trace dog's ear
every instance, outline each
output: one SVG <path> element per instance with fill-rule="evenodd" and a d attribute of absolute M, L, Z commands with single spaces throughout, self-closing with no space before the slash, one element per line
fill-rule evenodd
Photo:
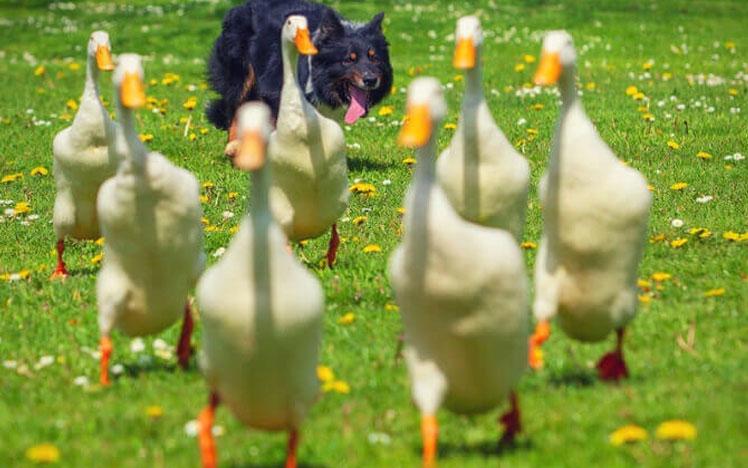
<path fill-rule="evenodd" d="M 337 14 L 331 9 L 327 9 L 319 25 L 319 34 L 321 39 L 327 39 L 342 36 L 344 33 L 344 28 Z"/>
<path fill-rule="evenodd" d="M 384 17 L 384 12 L 380 12 L 372 18 L 372 19 L 366 26 L 368 29 L 379 32 L 382 32 L 382 24 Z"/>

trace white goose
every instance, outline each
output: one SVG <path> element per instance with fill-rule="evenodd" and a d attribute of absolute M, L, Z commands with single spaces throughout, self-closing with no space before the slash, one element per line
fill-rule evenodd
<path fill-rule="evenodd" d="M 235 161 L 238 167 L 251 171 L 251 201 L 253 205 L 227 250 L 218 263 L 207 271 L 200 280 L 197 293 L 203 324 L 201 365 L 212 393 L 209 404 L 200 414 L 200 442 L 203 467 L 216 467 L 216 453 L 211 431 L 214 412 L 219 400 L 227 405 L 238 419 L 246 425 L 265 430 L 289 430 L 289 440 L 286 467 L 295 467 L 299 427 L 318 394 L 318 381 L 315 372 L 321 337 L 324 296 L 318 280 L 303 267 L 287 249 L 288 240 L 274 219 L 269 208 L 270 168 L 265 159 L 266 143 L 271 133 L 270 110 L 265 104 L 253 101 L 238 110 L 238 136 L 240 144 Z"/>
<path fill-rule="evenodd" d="M 411 83 L 408 93 L 407 120 L 400 136 L 400 145 L 417 148 L 418 163 L 414 179 L 406 194 L 403 242 L 391 256 L 389 274 L 402 314 L 404 325 L 405 356 L 410 376 L 413 398 L 422 415 L 423 459 L 425 465 L 433 464 L 436 455 L 437 429 L 436 412 L 442 404 L 454 412 L 465 414 L 485 412 L 498 405 L 510 395 L 512 408 L 500 420 L 506 427 L 503 440 L 511 440 L 520 428 L 518 405 L 513 389 L 527 366 L 529 314 L 527 284 L 523 257 L 515 240 L 507 231 L 482 226 L 466 221 L 456 212 L 435 180 L 437 129 L 447 110 L 440 83 L 432 78 L 418 78 Z"/>
<path fill-rule="evenodd" d="M 479 20 L 474 16 L 467 16 L 460 19 L 457 24 L 454 66 L 466 72 L 466 88 L 456 132 L 449 146 L 442 154 L 437 163 L 438 179 L 445 193 L 455 208 L 465 219 L 484 225 L 509 230 L 518 241 L 522 241 L 530 175 L 529 166 L 525 158 L 516 151 L 495 123 L 483 94 L 480 53 L 483 37 Z"/>
<path fill-rule="evenodd" d="M 109 144 L 112 152 L 122 158 L 117 173 L 104 183 L 99 192 L 97 207 L 102 231 L 106 238 L 103 264 L 97 280 L 97 298 L 101 336 L 101 383 L 109 384 L 108 365 L 112 350 L 110 334 L 115 327 L 132 337 L 160 332 L 184 316 L 182 332 L 177 351 L 180 364 L 185 368 L 189 361 L 192 320 L 186 296 L 204 267 L 203 239 L 201 221 L 202 211 L 199 200 L 199 184 L 191 173 L 175 166 L 159 153 L 151 152 L 140 142 L 135 126 L 134 110 L 145 105 L 142 62 L 139 55 L 123 54 L 114 73 L 115 97 L 121 129 Z"/>
<path fill-rule="evenodd" d="M 605 380 L 617 380 L 628 375 L 622 352 L 623 328 L 635 315 L 637 302 L 636 287 L 637 268 L 643 251 L 651 197 L 645 180 L 639 172 L 621 163 L 596 131 L 583 109 L 575 88 L 575 69 L 576 55 L 571 36 L 563 31 L 553 31 L 544 38 L 541 61 L 535 79 L 536 84 L 547 85 L 559 83 L 562 99 L 562 105 L 552 146 L 549 165 L 540 187 L 544 219 L 544 229 L 535 270 L 535 290 L 534 313 L 539 322 L 532 340 L 531 365 L 536 368 L 543 364 L 538 348 L 549 335 L 548 321 L 557 314 L 560 326 L 570 337 L 587 342 L 604 340 L 613 330 L 617 331 L 617 345 L 614 351 L 604 356 L 597 366 L 600 377 Z"/>
<path fill-rule="evenodd" d="M 339 241 L 335 222 L 346 209 L 348 196 L 347 183 L 347 166 L 343 131 L 336 122 L 323 116 L 306 100 L 297 80 L 297 68 L 298 54 L 312 55 L 318 53 L 309 37 L 306 18 L 302 16 L 289 16 L 282 29 L 283 84 L 276 129 L 271 136 L 268 149 L 268 153 L 274 175 L 271 190 L 270 202 L 274 215 L 290 240 L 295 241 L 318 237 L 332 227 L 331 238 L 327 256 L 328 265 L 333 266 Z"/>
<path fill-rule="evenodd" d="M 95 31 L 90 36 L 87 48 L 87 59 L 85 84 L 78 111 L 71 126 L 59 132 L 53 140 L 54 174 L 57 189 L 54 207 L 53 222 L 57 240 L 57 265 L 52 277 L 66 277 L 68 273 L 63 257 L 66 237 L 81 239 L 96 239 L 100 236 L 99 225 L 96 212 L 97 193 L 101 184 L 116 172 L 117 162 L 108 151 L 107 142 L 115 130 L 115 126 L 101 102 L 98 87 L 99 71 L 111 71 L 114 67 L 112 62 L 109 35 L 102 31 Z"/>

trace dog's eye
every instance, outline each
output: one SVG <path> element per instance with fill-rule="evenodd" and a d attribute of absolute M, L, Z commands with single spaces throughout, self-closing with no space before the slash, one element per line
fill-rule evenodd
<path fill-rule="evenodd" d="M 346 57 L 345 62 L 350 64 L 356 62 L 358 58 L 357 54 L 354 52 L 352 52 Z"/>

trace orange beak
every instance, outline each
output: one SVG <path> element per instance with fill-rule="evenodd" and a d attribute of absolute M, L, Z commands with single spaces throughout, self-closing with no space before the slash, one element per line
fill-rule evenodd
<path fill-rule="evenodd" d="M 101 45 L 97 47 L 96 54 L 96 60 L 99 70 L 106 71 L 113 71 L 114 67 L 111 54 L 109 47 Z"/>
<path fill-rule="evenodd" d="M 123 107 L 130 109 L 135 109 L 143 107 L 146 102 L 146 97 L 144 89 L 144 84 L 141 78 L 136 73 L 125 73 L 125 75 L 121 85 L 120 93 L 120 97 Z"/>
<path fill-rule="evenodd" d="M 557 53 L 542 52 L 539 66 L 534 77 L 534 81 L 536 85 L 551 85 L 556 84 L 561 74 L 562 68 L 560 60 L 560 55 Z"/>
<path fill-rule="evenodd" d="M 248 130 L 242 135 L 239 150 L 234 160 L 236 167 L 243 170 L 250 171 L 257 170 L 263 166 L 265 162 L 265 142 L 261 132 L 254 130 Z"/>
<path fill-rule="evenodd" d="M 300 54 L 305 55 L 316 55 L 318 52 L 317 48 L 315 47 L 310 38 L 309 30 L 306 28 L 298 28 L 294 40 L 294 42 Z"/>
<path fill-rule="evenodd" d="M 461 38 L 457 40 L 453 61 L 453 65 L 455 68 L 463 70 L 475 68 L 477 55 L 475 44 L 471 38 Z"/>
<path fill-rule="evenodd" d="M 409 105 L 404 125 L 398 137 L 398 145 L 409 148 L 419 148 L 425 146 L 431 137 L 432 133 L 432 125 L 429 107 L 424 104 L 418 105 Z"/>

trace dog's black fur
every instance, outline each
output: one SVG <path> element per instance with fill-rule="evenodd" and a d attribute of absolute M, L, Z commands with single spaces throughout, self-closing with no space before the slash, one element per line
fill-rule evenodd
<path fill-rule="evenodd" d="M 231 125 L 237 108 L 244 102 L 251 100 L 262 100 L 270 106 L 273 116 L 277 118 L 282 83 L 281 28 L 286 18 L 291 15 L 303 15 L 307 18 L 312 39 L 320 53 L 311 57 L 311 93 L 306 87 L 309 77 L 309 59 L 300 56 L 298 67 L 300 84 L 310 102 L 318 108 L 325 106 L 334 109 L 350 105 L 349 86 L 355 86 L 366 91 L 368 96 L 367 110 L 379 103 L 390 91 L 392 84 L 392 70 L 389 58 L 388 44 L 382 32 L 381 25 L 384 16 L 382 12 L 365 24 L 353 24 L 345 20 L 334 10 L 324 5 L 302 0 L 251 0 L 232 9 L 224 17 L 223 31 L 215 43 L 208 67 L 209 83 L 222 97 L 211 102 L 206 111 L 207 118 L 218 128 L 226 129 Z M 255 78 L 249 87 L 246 83 L 251 71 Z"/>

